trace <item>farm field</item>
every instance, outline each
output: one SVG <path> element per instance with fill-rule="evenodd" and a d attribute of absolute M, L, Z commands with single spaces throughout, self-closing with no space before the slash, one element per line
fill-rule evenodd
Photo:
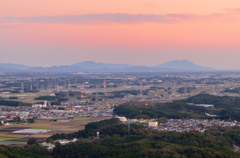
<path fill-rule="evenodd" d="M 49 137 L 54 134 L 59 133 L 69 133 L 76 132 L 76 131 L 84 129 L 86 124 L 92 122 L 103 120 L 108 118 L 101 117 L 103 118 L 73 118 L 75 119 L 68 121 L 70 122 L 56 122 L 48 120 L 36 120 L 36 122 L 32 124 L 17 125 L 3 126 L 0 127 L 0 144 L 9 145 L 17 144 L 21 145 L 22 144 L 26 144 L 29 138 L 37 138 L 39 142 L 44 141 Z M 23 130 L 24 129 L 43 129 L 50 130 L 50 131 L 43 133 L 12 133 L 19 130 Z"/>

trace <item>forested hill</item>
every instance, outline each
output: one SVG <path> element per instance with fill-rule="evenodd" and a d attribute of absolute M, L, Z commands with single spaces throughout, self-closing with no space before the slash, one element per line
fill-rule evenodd
<path fill-rule="evenodd" d="M 175 101 L 171 103 L 162 103 L 150 105 L 146 106 L 147 105 L 132 105 L 131 103 L 127 103 L 123 105 L 120 105 L 114 109 L 114 114 L 121 116 L 124 116 L 130 118 L 158 118 L 163 117 L 177 119 L 181 119 L 188 118 L 186 119 L 195 118 L 212 118 L 228 120 L 235 120 L 240 121 L 240 97 L 219 96 L 215 96 L 206 94 L 201 94 L 194 96 L 184 100 Z M 186 104 L 188 103 L 203 104 L 213 104 L 215 108 L 208 108 L 191 105 Z M 206 115 L 206 113 L 214 115 L 218 115 L 215 117 L 210 117 Z"/>
<path fill-rule="evenodd" d="M 189 103 L 202 104 L 213 104 L 215 108 L 229 108 L 240 107 L 240 97 L 236 97 L 224 96 L 216 96 L 205 94 L 201 94 L 194 96 L 182 101 Z"/>
<path fill-rule="evenodd" d="M 207 113 L 212 109 L 207 109 L 203 107 L 200 107 L 189 105 L 183 102 L 175 102 L 171 103 L 160 104 L 150 105 L 137 105 L 127 104 L 121 105 L 115 108 L 114 110 L 114 114 L 121 116 L 125 116 L 125 117 L 133 119 L 136 118 L 158 118 L 163 117 L 176 119 L 191 118 L 206 118 L 208 117 L 204 114 Z"/>

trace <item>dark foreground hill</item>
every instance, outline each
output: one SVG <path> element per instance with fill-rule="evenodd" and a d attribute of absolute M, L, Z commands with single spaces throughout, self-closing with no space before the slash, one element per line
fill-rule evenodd
<path fill-rule="evenodd" d="M 156 130 L 148 129 L 141 125 L 135 124 L 131 124 L 131 134 L 127 132 L 127 125 L 120 122 L 117 123 L 113 120 L 106 120 L 101 122 L 91 123 L 87 130 L 82 130 L 76 133 L 55 135 L 53 139 L 61 139 L 73 136 L 78 137 L 83 137 L 86 139 L 81 139 L 77 142 L 64 145 L 57 144 L 53 152 L 54 157 L 59 158 L 63 158 L 67 157 L 72 158 L 86 157 L 91 158 L 106 157 L 129 158 L 238 158 L 240 155 L 233 152 L 233 144 L 240 145 L 239 127 L 233 128 L 212 127 L 204 133 L 194 132 L 185 133 L 171 132 L 160 132 Z M 93 134 L 91 137 L 86 137 L 86 133 L 94 133 L 99 130 L 101 139 L 97 140 L 93 138 Z M 115 123 L 117 124 L 106 125 L 107 122 Z"/>
<path fill-rule="evenodd" d="M 150 129 L 138 124 L 130 124 L 130 134 L 128 131 L 128 126 L 122 123 L 117 119 L 109 119 L 103 121 L 91 123 L 87 125 L 85 130 L 81 130 L 77 132 L 65 134 L 56 134 L 48 138 L 48 141 L 53 143 L 56 139 L 66 139 L 79 138 L 78 141 L 64 145 L 57 143 L 53 151 L 48 151 L 42 146 L 37 144 L 29 145 L 24 147 L 10 147 L 0 146 L 0 157 L 3 158 L 78 158 L 108 158 L 112 157 L 121 158 L 239 158 L 240 154 L 234 152 L 234 145 L 240 146 L 240 127 L 229 128 L 214 126 L 208 129 L 205 133 L 201 133 L 194 131 L 188 133 L 168 132 L 160 132 L 156 130 Z M 96 139 L 96 132 L 100 132 L 100 139 Z"/>
<path fill-rule="evenodd" d="M 29 151 L 26 150 L 20 147 L 5 147 L 7 146 L 0 145 L 0 158 L 54 158 L 49 154 L 45 155 L 39 154 L 36 152 L 36 153 Z M 41 153 L 41 148 L 36 149 L 39 150 Z"/>

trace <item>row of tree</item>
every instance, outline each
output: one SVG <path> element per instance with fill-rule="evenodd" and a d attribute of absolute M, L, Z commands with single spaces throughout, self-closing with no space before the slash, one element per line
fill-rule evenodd
<path fill-rule="evenodd" d="M 0 105 L 11 106 L 15 107 L 20 106 L 32 106 L 30 105 L 32 104 L 23 102 L 15 101 L 10 101 L 1 99 L 0 101 Z"/>

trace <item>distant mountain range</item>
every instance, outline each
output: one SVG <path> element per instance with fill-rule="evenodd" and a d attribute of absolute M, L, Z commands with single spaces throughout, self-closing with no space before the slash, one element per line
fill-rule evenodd
<path fill-rule="evenodd" d="M 176 60 L 168 62 L 159 65 L 153 66 L 138 65 L 120 64 L 114 64 L 100 63 L 102 62 L 97 63 L 92 61 L 87 61 L 74 64 L 70 65 L 61 66 L 45 67 L 47 68 L 41 67 L 36 67 L 23 65 L 15 64 L 6 64 L 4 63 L 0 64 L 0 72 L 51 72 L 55 72 L 59 73 L 64 72 L 64 73 L 69 72 L 176 72 L 183 71 L 181 72 L 188 71 L 216 71 L 215 69 L 207 67 L 203 67 L 186 60 Z"/>

